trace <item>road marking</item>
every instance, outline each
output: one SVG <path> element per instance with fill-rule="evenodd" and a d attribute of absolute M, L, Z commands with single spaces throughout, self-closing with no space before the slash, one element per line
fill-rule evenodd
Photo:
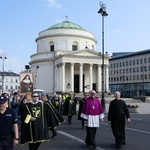
<path fill-rule="evenodd" d="M 81 139 L 72 135 L 62 131 L 57 131 L 57 132 L 66 136 L 70 138 L 79 142 L 83 144 L 85 144 L 85 142 Z M 96 150 L 105 150 L 103 148 L 97 147 L 96 146 Z"/>
<path fill-rule="evenodd" d="M 125 127 L 127 128 L 124 128 L 132 131 L 135 131 L 143 133 L 150 134 L 150 132 L 148 131 L 141 130 L 137 129 L 129 128 Z M 101 123 L 99 124 L 104 125 L 111 126 L 106 123 Z"/>
<path fill-rule="evenodd" d="M 132 131 L 135 131 L 143 133 L 150 134 L 150 132 L 141 130 L 130 128 L 125 128 Z"/>

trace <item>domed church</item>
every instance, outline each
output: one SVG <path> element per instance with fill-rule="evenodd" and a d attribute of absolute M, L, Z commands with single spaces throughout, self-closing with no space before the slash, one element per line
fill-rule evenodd
<path fill-rule="evenodd" d="M 34 88 L 44 89 L 46 93 L 51 93 L 59 91 L 64 92 L 72 91 L 76 93 L 82 93 L 93 89 L 97 91 L 97 92 L 101 92 L 102 86 L 102 55 L 96 51 L 96 47 L 97 41 L 92 33 L 86 30 L 79 25 L 75 23 L 69 21 L 65 21 L 54 25 L 47 29 L 40 32 L 38 36 L 35 40 L 37 44 L 37 52 L 30 56 L 32 60 L 28 63 L 31 65 L 31 71 L 34 75 Z M 105 84 L 104 82 L 105 87 L 105 91 L 109 91 L 108 71 L 109 59 L 108 55 L 104 55 L 104 72 Z"/>

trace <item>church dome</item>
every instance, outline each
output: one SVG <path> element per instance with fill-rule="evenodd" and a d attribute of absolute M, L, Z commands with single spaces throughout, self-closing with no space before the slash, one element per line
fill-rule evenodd
<path fill-rule="evenodd" d="M 86 30 L 79 25 L 68 21 L 67 21 L 63 21 L 65 22 L 58 23 L 54 25 L 47 29 L 47 30 L 56 29 L 73 29 L 84 30 Z"/>

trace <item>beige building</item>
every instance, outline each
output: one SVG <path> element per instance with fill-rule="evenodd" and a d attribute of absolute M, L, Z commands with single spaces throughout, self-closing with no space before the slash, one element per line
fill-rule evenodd
<path fill-rule="evenodd" d="M 131 53 L 119 54 L 115 56 L 112 57 L 109 62 L 110 63 L 109 70 L 109 75 L 110 75 L 109 79 L 110 85 L 110 91 L 113 92 L 117 90 L 121 91 L 124 97 L 143 96 L 150 95 L 150 49 L 146 50 Z"/>
<path fill-rule="evenodd" d="M 101 85 L 102 81 L 101 77 L 102 73 L 102 55 L 96 51 L 96 47 L 97 41 L 92 33 L 86 30 L 80 26 L 74 23 L 67 21 L 66 21 L 56 24 L 45 30 L 40 32 L 38 37 L 36 38 L 37 48 L 37 52 L 31 56 L 31 60 L 29 64 L 31 65 L 31 70 L 34 74 L 34 88 L 44 89 L 46 93 L 52 93 L 58 91 L 66 92 L 67 91 L 72 91 L 76 93 L 80 93 L 94 89 L 98 92 L 101 92 L 102 87 Z M 109 73 L 108 69 L 109 61 L 109 57 L 105 55 L 104 58 L 104 62 L 105 66 L 104 71 L 105 83 L 105 91 L 109 91 Z"/>

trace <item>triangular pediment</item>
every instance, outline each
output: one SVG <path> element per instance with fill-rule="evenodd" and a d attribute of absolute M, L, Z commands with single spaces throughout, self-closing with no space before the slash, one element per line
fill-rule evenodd
<path fill-rule="evenodd" d="M 90 57 L 95 56 L 100 56 L 99 52 L 93 50 L 85 49 L 87 50 L 82 50 L 72 51 L 69 53 L 64 54 L 64 56 L 77 56 L 75 57 L 80 56 L 92 56 Z"/>

